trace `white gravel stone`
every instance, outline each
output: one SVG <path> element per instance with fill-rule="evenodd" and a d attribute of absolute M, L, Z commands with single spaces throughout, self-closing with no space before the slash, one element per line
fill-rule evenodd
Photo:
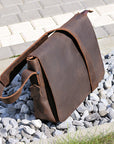
<path fill-rule="evenodd" d="M 107 107 L 109 105 L 107 100 L 103 98 L 102 97 L 101 102 Z"/>
<path fill-rule="evenodd" d="M 113 95 L 113 89 L 111 88 L 107 90 L 107 96 L 109 97 Z"/>
<path fill-rule="evenodd" d="M 107 112 L 108 110 L 108 116 L 110 119 L 114 119 L 114 109 L 112 108 L 108 108 Z"/>
<path fill-rule="evenodd" d="M 98 113 L 94 113 L 92 114 L 91 114 L 84 119 L 89 122 L 96 120 L 98 120 L 100 117 Z"/>
<path fill-rule="evenodd" d="M 113 103 L 114 101 L 114 93 L 110 98 L 112 101 Z"/>
<path fill-rule="evenodd" d="M 29 112 L 29 109 L 27 105 L 25 104 L 23 104 L 21 108 L 21 113 L 25 113 L 25 114 Z"/>
<path fill-rule="evenodd" d="M 31 135 L 35 133 L 35 130 L 30 128 L 29 126 L 24 126 L 24 128 L 25 132 L 26 132 Z"/>
<path fill-rule="evenodd" d="M 90 100 L 99 101 L 99 97 L 94 93 L 91 93 L 90 96 Z"/>
<path fill-rule="evenodd" d="M 111 88 L 112 84 L 112 76 L 109 76 L 106 81 L 105 84 L 106 89 L 107 88 Z"/>
<path fill-rule="evenodd" d="M 102 98 L 106 99 L 106 91 L 107 90 L 101 89 L 99 93 L 99 97 Z"/>
<path fill-rule="evenodd" d="M 88 110 L 85 110 L 81 118 L 82 119 L 84 120 L 85 118 L 85 116 L 86 118 L 89 114 Z"/>
<path fill-rule="evenodd" d="M 32 124 L 37 128 L 39 129 L 40 127 L 41 129 L 42 123 L 40 119 L 36 119 L 38 120 L 32 120 Z"/>
<path fill-rule="evenodd" d="M 79 113 L 75 110 L 71 115 L 74 120 L 76 119 L 77 120 L 81 119 L 80 118 L 80 117 Z"/>
<path fill-rule="evenodd" d="M 60 129 L 58 130 L 62 129 L 66 129 L 72 126 L 72 121 L 73 121 L 72 117 L 68 117 L 66 120 L 58 125 L 57 124 L 57 129 Z"/>
<path fill-rule="evenodd" d="M 99 108 L 99 112 L 100 116 L 105 116 L 107 113 L 106 107 L 103 103 L 99 103 L 98 108 Z"/>
<path fill-rule="evenodd" d="M 77 109 L 78 112 L 80 113 L 84 113 L 85 109 L 86 110 L 88 109 L 84 106 L 83 102 Z"/>

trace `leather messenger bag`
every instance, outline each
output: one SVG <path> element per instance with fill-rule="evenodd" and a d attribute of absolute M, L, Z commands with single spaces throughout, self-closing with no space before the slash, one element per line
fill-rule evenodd
<path fill-rule="evenodd" d="M 31 91 L 31 96 L 34 102 L 34 113 L 36 118 L 40 118 L 41 120 L 45 120 L 53 122 L 61 122 L 65 120 L 84 100 L 88 95 L 90 93 L 98 86 L 98 84 L 102 79 L 104 75 L 104 69 L 96 37 L 92 26 L 86 14 L 91 11 L 86 10 L 81 13 L 74 15 L 69 21 L 59 28 L 47 32 L 31 46 L 23 53 L 2 73 L 0 77 L 0 97 L 3 102 L 7 103 L 12 103 L 16 101 L 20 95 L 23 88 L 25 84 L 30 77 L 31 85 L 30 89 Z M 13 79 L 26 64 L 28 65 L 28 68 L 23 70 L 22 74 L 22 84 L 20 88 L 13 94 L 9 96 L 5 97 L 2 96 L 2 93 L 5 87 L 9 85 Z"/>

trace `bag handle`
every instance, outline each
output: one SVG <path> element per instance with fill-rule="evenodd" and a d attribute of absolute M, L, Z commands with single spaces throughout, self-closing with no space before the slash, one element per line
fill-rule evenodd
<path fill-rule="evenodd" d="M 17 63 L 16 67 L 18 65 L 28 56 L 27 55 L 37 48 L 38 48 L 38 46 L 42 43 L 39 43 L 43 40 L 41 39 L 46 40 L 51 33 L 56 32 L 60 32 L 65 34 L 66 33 L 71 35 L 69 36 L 72 36 L 78 44 L 85 61 L 87 67 L 88 75 L 89 76 L 91 91 L 93 86 L 92 84 L 91 77 L 91 76 L 88 65 L 91 66 L 92 70 L 91 71 L 94 75 L 94 66 L 92 64 L 90 58 L 89 60 L 89 56 L 86 50 L 87 49 L 82 49 L 80 45 L 81 41 L 75 35 L 70 32 L 70 30 L 63 28 L 59 28 L 57 29 L 51 30 L 47 32 L 37 41 L 36 41 L 34 45 L 33 45 L 25 51 L 22 55 L 23 55 L 23 60 L 22 58 L 21 62 L 20 61 L 21 57 L 21 55 L 18 59 L 17 57 L 16 63 L 17 61 L 16 65 Z M 9 84 L 10 80 L 10 74 L 12 70 L 9 65 L 7 70 L 3 73 L 0 78 L 0 99 L 1 99 L 6 103 L 12 103 L 16 101 L 20 95 L 23 88 L 25 84 L 28 80 L 28 79 L 34 75 L 35 75 L 36 77 L 37 73 L 29 70 L 24 70 L 22 76 L 23 81 L 21 86 L 18 90 L 18 91 L 11 95 L 7 97 L 2 97 L 2 93 L 4 89 L 4 87 L 5 87 Z M 7 72 L 8 70 L 8 73 L 8 75 L 4 75 L 5 72 L 7 73 Z M 86 12 L 87 15 L 87 11 L 85 11 L 85 13 L 83 12 L 84 16 Z M 35 45 L 36 43 L 37 47 Z M 20 63 L 19 64 L 18 61 L 20 62 Z M 8 69 L 9 70 L 11 71 L 9 72 Z"/>

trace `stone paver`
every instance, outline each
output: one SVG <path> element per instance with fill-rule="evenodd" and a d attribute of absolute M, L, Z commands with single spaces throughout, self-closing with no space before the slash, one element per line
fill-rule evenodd
<path fill-rule="evenodd" d="M 53 18 L 55 22 L 57 25 L 61 25 L 68 21 L 69 19 L 73 17 L 74 14 L 72 13 L 66 13 L 68 14 L 63 14 L 54 16 Z"/>
<path fill-rule="evenodd" d="M 109 36 L 108 35 L 108 34 L 104 29 L 103 27 L 98 27 L 94 29 L 96 34 L 97 38 L 101 38 Z"/>
<path fill-rule="evenodd" d="M 99 6 L 104 5 L 105 5 L 104 1 L 102 0 L 81 0 L 82 5 L 86 8 L 90 8 Z"/>
<path fill-rule="evenodd" d="M 106 5 L 101 7 L 97 7 L 96 9 L 100 15 L 109 15 L 113 13 L 114 13 L 114 4 L 109 4 L 111 5 Z"/>
<path fill-rule="evenodd" d="M 114 24 L 110 24 L 112 25 L 108 25 L 104 26 L 105 31 L 107 31 L 107 32 L 110 36 L 114 36 Z"/>
<path fill-rule="evenodd" d="M 4 59 L 10 57 L 14 55 L 12 52 L 10 47 L 3 47 L 5 48 L 0 48 L 0 59 Z"/>
<path fill-rule="evenodd" d="M 9 24 L 16 23 L 20 22 L 20 21 L 16 15 L 9 15 L 11 16 L 0 17 L 0 26 L 8 25 Z"/>
<path fill-rule="evenodd" d="M 28 47 L 29 49 L 29 46 L 31 46 L 33 42 L 28 42 L 24 43 L 16 45 L 11 46 L 11 50 L 15 56 L 22 54 Z"/>
<path fill-rule="evenodd" d="M 21 43 L 25 42 L 24 41 L 21 36 L 22 35 L 17 34 L 13 34 L 13 35 L 1 38 L 1 43 L 3 47 L 17 44 Z"/>
<path fill-rule="evenodd" d="M 112 51 L 113 49 L 114 51 L 114 36 L 105 38 L 101 39 L 98 39 L 100 49 L 102 54 L 104 55 Z"/>
<path fill-rule="evenodd" d="M 30 11 L 37 9 L 40 9 L 41 7 L 40 3 L 36 1 L 36 2 L 29 3 L 22 5 L 19 6 L 20 8 L 23 12 Z"/>
<path fill-rule="evenodd" d="M 38 29 L 36 28 L 40 29 L 45 27 L 49 27 L 52 26 L 52 27 L 56 25 L 56 24 L 51 17 L 47 17 L 49 18 L 45 18 L 33 20 L 31 22 L 35 29 Z"/>
<path fill-rule="evenodd" d="M 0 17 L 8 16 L 12 15 L 16 15 L 16 14 L 20 13 L 20 9 L 16 6 L 11 6 L 13 7 L 9 7 L 2 9 L 0 9 Z"/>
<path fill-rule="evenodd" d="M 98 17 L 90 17 L 90 19 L 94 27 L 97 27 L 110 24 L 114 23 L 114 21 L 108 16 L 100 16 Z"/>
<path fill-rule="evenodd" d="M 8 36 L 12 34 L 11 33 L 8 28 L 7 26 L 2 26 L 4 27 L 0 27 L 0 38 L 4 36 Z"/>
<path fill-rule="evenodd" d="M 33 28 L 30 22 L 22 22 L 22 23 L 10 25 L 9 26 L 10 29 L 13 34 L 16 33 L 22 33 L 24 30 L 24 32 L 28 32 L 33 30 Z"/>
<path fill-rule="evenodd" d="M 63 10 L 65 13 L 68 12 L 74 11 L 77 10 L 84 9 L 83 5 L 79 2 L 73 2 L 71 3 L 66 3 L 61 6 Z"/>
<path fill-rule="evenodd" d="M 0 75 L 15 59 L 16 58 L 8 58 L 10 59 L 0 60 Z"/>
<path fill-rule="evenodd" d="M 21 5 L 23 4 L 22 0 L 1 0 L 1 4 L 2 3 L 4 7 L 14 6 Z"/>
<path fill-rule="evenodd" d="M 38 30 L 27 31 L 29 32 L 24 32 L 21 34 L 23 38 L 26 42 L 33 41 L 34 41 L 40 38 L 44 33 L 44 32 L 41 28 L 41 30 L 36 29 Z"/>
<path fill-rule="evenodd" d="M 41 18 L 41 16 L 37 10 L 33 10 L 31 11 L 23 12 L 19 14 L 18 15 L 18 16 L 20 20 L 21 22 L 22 20 L 22 22 L 31 20 Z"/>
<path fill-rule="evenodd" d="M 40 13 L 42 17 L 54 16 L 55 15 L 62 14 L 63 12 L 60 6 L 57 5 L 52 7 L 50 8 L 51 7 L 47 7 L 43 9 L 39 10 Z"/>

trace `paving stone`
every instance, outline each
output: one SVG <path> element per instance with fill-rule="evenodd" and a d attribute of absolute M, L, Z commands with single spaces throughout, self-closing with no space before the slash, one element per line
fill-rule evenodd
<path fill-rule="evenodd" d="M 22 5 L 19 6 L 22 11 L 24 12 L 33 10 L 37 10 L 41 8 L 41 4 L 40 6 L 39 2 L 31 2 L 33 3 L 29 3 Z"/>
<path fill-rule="evenodd" d="M 56 24 L 51 17 L 46 17 L 48 18 L 44 18 L 33 20 L 31 22 L 32 24 L 35 28 L 36 30 L 38 28 L 39 29 L 47 27 L 56 26 Z"/>
<path fill-rule="evenodd" d="M 25 51 L 32 43 L 33 42 L 27 42 L 25 43 L 24 43 L 16 45 L 11 46 L 11 50 L 12 50 L 14 55 L 19 55 Z"/>
<path fill-rule="evenodd" d="M 41 28 L 41 30 L 36 30 L 25 32 L 22 33 L 22 35 L 25 41 L 27 42 L 37 40 L 44 34 L 44 32 Z"/>
<path fill-rule="evenodd" d="M 2 3 L 4 7 L 14 6 L 23 4 L 22 0 L 1 0 Z"/>
<path fill-rule="evenodd" d="M 94 29 L 96 34 L 97 38 L 101 38 L 109 36 L 108 35 L 108 33 L 102 28 L 104 27 L 97 27 Z"/>
<path fill-rule="evenodd" d="M 8 36 L 12 34 L 11 33 L 8 28 L 7 26 L 2 26 L 4 27 L 0 27 L 0 38 L 4 36 Z"/>
<path fill-rule="evenodd" d="M 18 7 L 16 6 L 11 6 L 13 7 L 9 7 L 0 9 L 0 15 L 1 17 L 6 16 L 15 15 L 19 13 L 20 13 L 20 11 Z"/>
<path fill-rule="evenodd" d="M 73 12 L 71 11 L 79 10 L 84 8 L 80 2 L 74 2 L 70 3 L 66 3 L 61 5 L 62 8 L 64 12 Z"/>
<path fill-rule="evenodd" d="M 110 24 L 112 25 L 108 25 L 104 26 L 104 28 L 110 36 L 113 36 L 114 34 L 114 24 Z"/>
<path fill-rule="evenodd" d="M 101 6 L 96 8 L 96 9 L 100 14 L 101 15 L 108 15 L 114 13 L 114 4 L 110 4 L 110 5 Z"/>
<path fill-rule="evenodd" d="M 63 14 L 55 16 L 53 16 L 53 18 L 56 23 L 56 24 L 61 25 L 68 21 L 68 20 L 74 16 L 74 14 L 72 13 L 66 13 L 68 14 Z"/>
<path fill-rule="evenodd" d="M 11 16 L 7 16 L 0 18 L 0 26 L 9 25 L 11 24 L 20 22 L 17 16 L 15 15 L 9 15 Z"/>
<path fill-rule="evenodd" d="M 103 1 L 107 4 L 114 3 L 114 0 L 105 0 Z"/>
<path fill-rule="evenodd" d="M 47 7 L 43 9 L 39 10 L 40 14 L 44 17 L 52 16 L 60 14 L 64 13 L 63 12 L 60 6 L 52 6 L 54 7 L 49 8 L 51 7 Z"/>
<path fill-rule="evenodd" d="M 3 47 L 8 46 L 15 45 L 16 44 L 23 43 L 24 42 L 21 36 L 22 35 L 17 34 L 13 34 L 13 35 L 1 38 L 1 43 Z"/>
<path fill-rule="evenodd" d="M 13 54 L 10 48 L 11 47 L 2 47 L 4 48 L 0 48 L 0 59 L 3 59 L 8 58 L 12 56 L 13 56 Z"/>
<path fill-rule="evenodd" d="M 98 41 L 100 48 L 102 54 L 105 55 L 113 50 L 114 50 L 114 36 L 110 37 L 101 39 L 98 39 Z"/>
<path fill-rule="evenodd" d="M 39 0 L 23 0 L 24 3 L 31 3 L 37 1 L 41 1 Z"/>
<path fill-rule="evenodd" d="M 19 14 L 19 17 L 21 21 L 27 21 L 35 19 L 41 18 L 41 16 L 37 10 L 33 10 L 31 11 L 23 12 Z"/>
<path fill-rule="evenodd" d="M 44 1 L 40 1 L 40 2 L 43 7 L 43 8 L 55 6 L 56 4 L 56 6 L 60 4 L 61 2 L 61 0 L 42 0 Z"/>
<path fill-rule="evenodd" d="M 93 0 L 95 1 L 87 0 L 81 0 L 82 5 L 86 8 L 96 7 L 100 5 L 104 5 L 105 4 L 103 0 Z"/>
<path fill-rule="evenodd" d="M 32 30 L 33 30 L 33 28 L 30 22 L 23 22 L 21 23 L 20 23 L 9 25 L 9 27 L 11 31 L 13 34 L 18 33 L 26 32 L 26 33 Z"/>
<path fill-rule="evenodd" d="M 106 25 L 114 23 L 113 22 L 113 20 L 108 16 L 99 16 L 97 17 L 89 17 L 91 22 L 92 22 L 93 26 L 97 27 Z"/>

